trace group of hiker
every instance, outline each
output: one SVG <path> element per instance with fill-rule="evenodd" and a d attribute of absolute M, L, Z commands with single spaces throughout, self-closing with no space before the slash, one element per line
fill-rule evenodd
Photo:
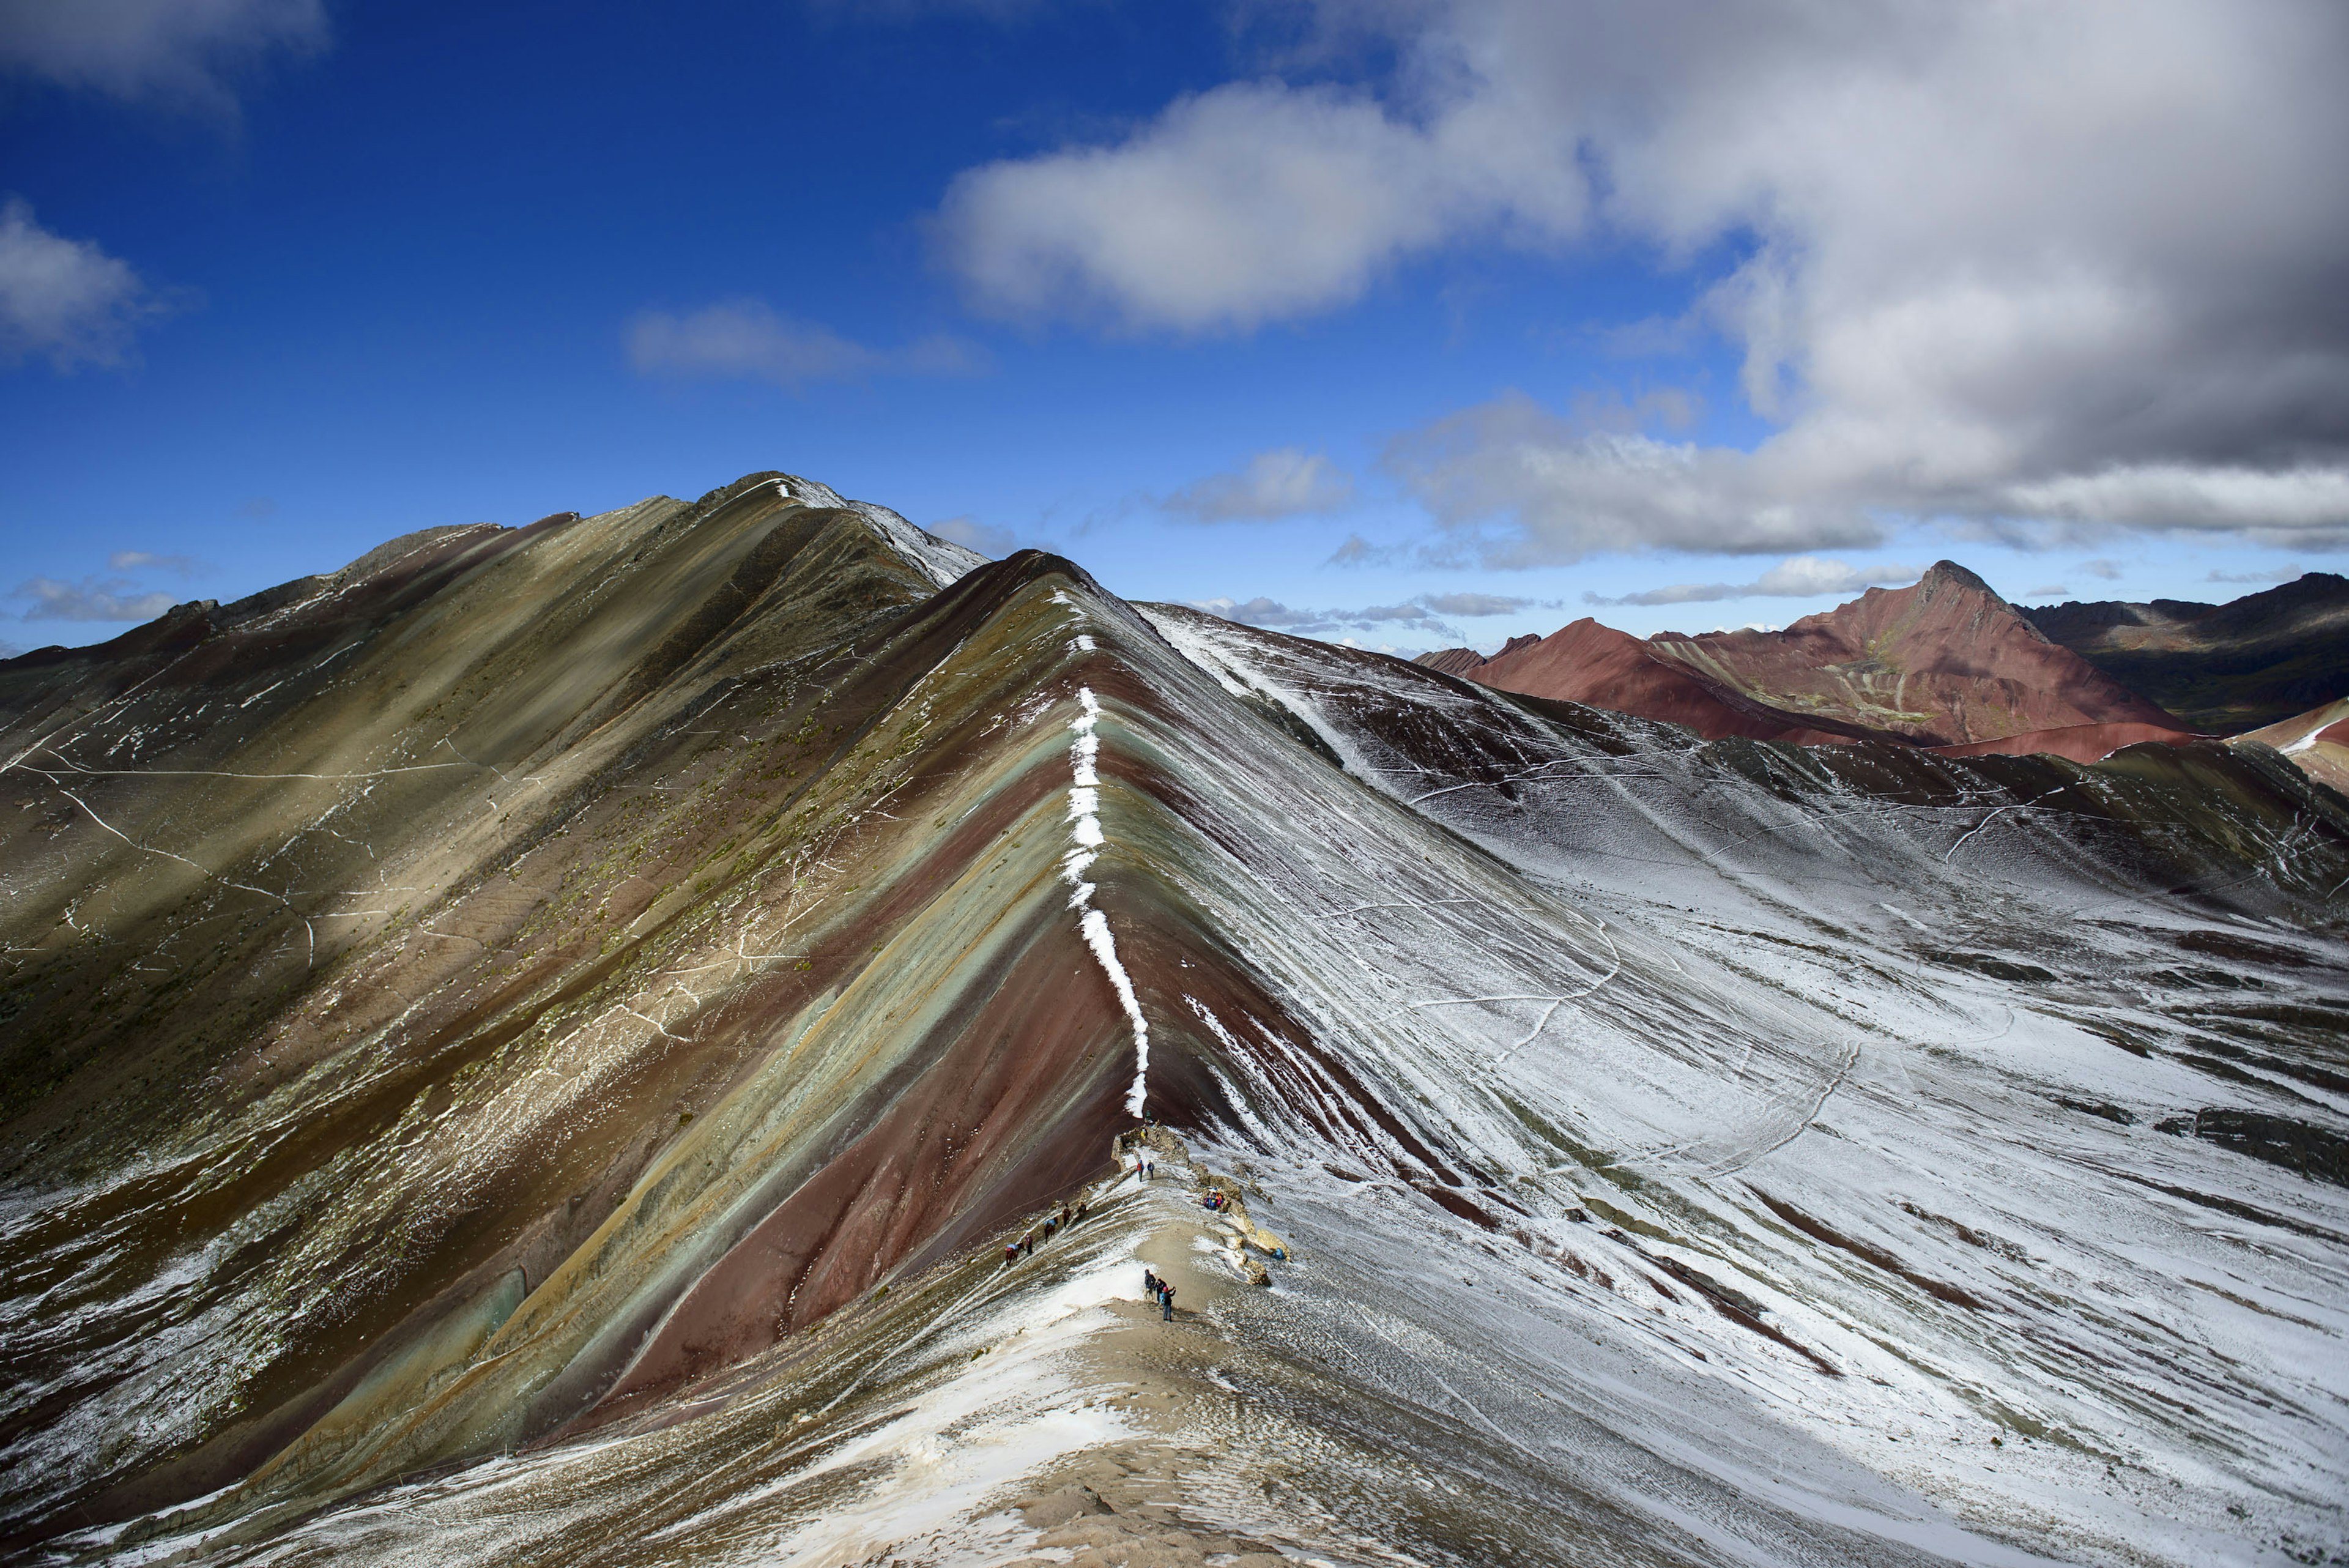
<path fill-rule="evenodd" d="M 1138 1183 L 1154 1180 L 1154 1161 L 1147 1140 L 1155 1125 L 1146 1116 L 1137 1127 L 1128 1132 L 1118 1135 L 1117 1143 L 1119 1148 L 1133 1150 L 1133 1162 L 1128 1172 L 1135 1177 Z"/>
<path fill-rule="evenodd" d="M 1144 1275 L 1145 1293 L 1160 1306 L 1163 1321 L 1172 1322 L 1175 1288 L 1171 1282 L 1156 1275 L 1153 1270 L 1145 1265 Z"/>
<path fill-rule="evenodd" d="M 1229 1200 L 1226 1194 L 1219 1189 L 1209 1188 L 1200 1200 L 1202 1206 L 1211 1210 L 1219 1212 L 1227 1210 L 1229 1207 Z"/>
<path fill-rule="evenodd" d="M 1008 1268 L 1023 1257 L 1030 1256 L 1039 1241 L 1048 1241 L 1061 1230 L 1068 1229 L 1085 1219 L 1089 1212 L 1089 1203 L 1081 1200 L 1072 1205 L 1063 1204 L 1056 1214 L 1048 1214 L 1041 1225 L 1022 1233 L 1017 1240 L 1007 1242 L 1004 1249 L 1004 1266 Z"/>

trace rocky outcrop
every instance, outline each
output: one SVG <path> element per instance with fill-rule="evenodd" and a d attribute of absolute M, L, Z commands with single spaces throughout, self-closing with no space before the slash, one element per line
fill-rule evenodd
<path fill-rule="evenodd" d="M 1431 651 L 1416 656 L 1414 663 L 1450 675 L 1468 677 L 1487 662 L 1486 658 L 1472 649 L 1462 647 Z"/>
<path fill-rule="evenodd" d="M 1417 656 L 1413 662 L 1446 674 L 1464 677 L 1473 677 L 1488 663 L 1506 657 L 1541 640 L 1537 634 L 1521 634 L 1508 639 L 1498 651 L 1489 659 L 1472 649 L 1462 647 L 1432 651 Z"/>

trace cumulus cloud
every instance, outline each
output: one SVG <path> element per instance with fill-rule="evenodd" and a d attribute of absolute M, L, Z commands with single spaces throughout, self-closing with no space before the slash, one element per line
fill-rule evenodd
<path fill-rule="evenodd" d="M 1642 545 L 1764 552 L 1872 545 L 1891 518 L 1928 518 L 2037 544 L 2141 528 L 2349 548 L 2349 294 L 2338 283 L 2349 240 L 2348 140 L 2349 9 L 2312 0 L 2082 0 L 2058 6 L 1709 2 L 1633 7 L 1590 0 L 1299 0 L 1319 29 L 1384 45 L 1314 61 L 1310 86 L 1268 77 L 1182 98 L 1123 139 L 973 168 L 949 188 L 939 213 L 948 256 L 982 305 L 1017 316 L 1086 313 L 1132 330 L 1233 331 L 1346 306 L 1402 262 L 1453 246 L 1630 242 L 1670 265 L 1729 254 L 1727 272 L 1695 281 L 1686 322 L 1738 349 L 1744 402 L 1777 428 L 1751 450 L 1590 428 L 1506 399 L 1441 421 L 1399 454 L 1405 482 L 1486 561 L 1530 564 Z M 1654 322 L 1627 324 L 1624 352 L 1672 337 Z M 1396 62 L 1378 78 L 1331 86 L 1362 57 Z"/>
<path fill-rule="evenodd" d="M 1156 501 L 1159 509 L 1203 522 L 1265 520 L 1330 512 L 1347 504 L 1355 494 L 1352 479 L 1323 455 L 1290 446 L 1259 452 L 1238 471 L 1215 473 Z"/>
<path fill-rule="evenodd" d="M 313 53 L 327 42 L 326 18 L 321 0 L 0 0 L 0 67 L 72 88 L 93 89 L 124 100 L 151 100 L 219 109 L 234 108 L 228 79 L 237 71 L 277 50 Z"/>
<path fill-rule="evenodd" d="M 1652 606 L 1766 597 L 1804 597 L 1857 595 L 1871 586 L 1899 586 L 1916 581 L 1926 569 L 1921 566 L 1894 565 L 1857 567 L 1831 559 L 1806 556 L 1789 558 L 1750 583 L 1681 584 L 1610 597 L 1586 591 L 1582 601 L 1596 606 Z"/>
<path fill-rule="evenodd" d="M 1016 549 L 1015 535 L 1009 528 L 983 524 L 966 514 L 959 515 L 929 524 L 928 532 L 990 557 L 1000 558 Z"/>
<path fill-rule="evenodd" d="M 116 367 L 129 359 L 134 336 L 141 325 L 168 312 L 173 303 L 144 283 L 129 265 L 89 242 L 68 239 L 40 226 L 30 205 L 18 197 L 0 204 L 0 365 L 15 365 L 28 358 L 46 358 L 56 371 L 69 372 L 82 366 Z"/>
<path fill-rule="evenodd" d="M 34 577 L 21 584 L 11 596 L 26 603 L 20 618 L 27 620 L 143 622 L 163 613 L 176 601 L 166 592 L 139 592 L 132 584 L 123 579 L 92 577 L 73 584 L 47 577 Z"/>
<path fill-rule="evenodd" d="M 984 355 L 974 346 L 949 336 L 935 335 L 895 349 L 876 349 L 854 341 L 822 325 L 781 315 L 757 298 L 722 301 L 688 314 L 649 309 L 633 317 L 626 331 L 626 348 L 632 368 L 646 375 L 760 379 L 790 389 L 825 380 L 857 380 L 885 374 L 954 375 L 976 373 L 985 368 Z"/>
<path fill-rule="evenodd" d="M 939 218 L 953 260 L 980 304 L 1012 316 L 1090 307 L 1133 327 L 1241 328 L 1348 302 L 1362 295 L 1382 265 L 1507 212 L 1543 234 L 1565 234 L 1579 221 L 1588 194 L 1562 127 L 1544 128 L 1475 103 L 1433 127 L 1404 123 L 1367 95 L 1266 81 L 1237 83 L 1175 101 L 1157 120 L 1118 147 L 1070 149 L 1042 158 L 1000 161 L 965 172 L 947 191 Z"/>

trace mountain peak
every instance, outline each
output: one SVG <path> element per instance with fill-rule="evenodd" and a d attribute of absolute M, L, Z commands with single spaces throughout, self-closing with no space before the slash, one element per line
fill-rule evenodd
<path fill-rule="evenodd" d="M 1737 734 L 1814 742 L 1861 738 L 1897 739 L 1930 746 L 1977 742 L 2084 725 L 2130 723 L 2174 732 L 2182 724 L 2053 641 L 1971 569 L 1943 559 L 1908 588 L 1874 588 L 1832 610 L 1806 617 L 1782 631 L 1739 630 L 1697 636 L 1661 632 L 1643 641 L 1585 618 L 1530 648 L 1505 652 L 1474 669 L 1475 680 L 1508 690 L 1578 701 L 1687 725 L 1711 739 Z"/>
<path fill-rule="evenodd" d="M 1970 569 L 1952 560 L 1944 559 L 1935 563 L 1920 577 L 1917 586 L 1929 591 L 1945 585 L 2002 598 L 1984 580 Z"/>

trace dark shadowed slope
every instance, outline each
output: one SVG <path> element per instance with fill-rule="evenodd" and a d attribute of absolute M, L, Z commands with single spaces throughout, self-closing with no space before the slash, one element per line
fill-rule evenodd
<path fill-rule="evenodd" d="M 258 607 L 184 609 L 108 649 L 0 665 L 8 1118 L 0 1133 L 0 1529 L 23 1556 L 254 1563 L 1007 1562 L 1151 1524 L 1134 1486 L 1195 1532 L 1331 1562 L 1738 1563 L 2245 1560 L 2342 1536 L 2349 1053 L 2342 1033 L 2349 815 L 2262 747 L 2137 747 L 2103 764 L 1722 741 L 1105 595 L 1072 564 L 1030 552 L 984 566 L 876 509 L 771 474 L 686 503 L 426 539 Z M 1180 1190 L 1092 1188 L 1141 1093 L 1291 1246 L 1263 1292 Z M 1101 1200 L 1090 1227 L 1007 1270 L 999 1241 L 1080 1192 Z M 1067 1537 L 1003 1505 L 1087 1476 Z M 1181 1281 L 1182 1321 L 1141 1320 L 1141 1258 Z"/>
<path fill-rule="evenodd" d="M 2349 577 L 2313 572 L 2287 584 L 2216 607 L 2176 601 L 2071 603 L 2023 610 L 2038 628 L 2129 689 L 2206 731 L 2230 734 L 2285 720 L 2349 693 Z"/>

